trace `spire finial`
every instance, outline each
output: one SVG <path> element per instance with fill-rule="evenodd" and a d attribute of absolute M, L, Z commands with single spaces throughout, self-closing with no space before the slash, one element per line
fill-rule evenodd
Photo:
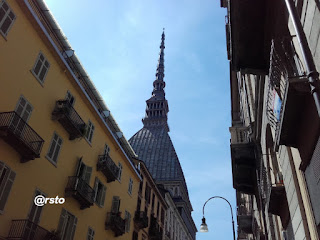
<path fill-rule="evenodd" d="M 167 122 L 167 114 L 169 111 L 167 100 L 165 98 L 165 94 L 164 90 L 165 86 L 164 77 L 164 56 L 165 42 L 165 38 L 164 27 L 163 32 L 161 38 L 160 50 L 158 64 L 155 76 L 156 76 L 156 80 L 153 82 L 153 86 L 152 97 L 145 102 L 147 102 L 146 115 L 143 121 L 145 127 L 156 126 L 164 126 L 168 132 L 169 128 Z"/>

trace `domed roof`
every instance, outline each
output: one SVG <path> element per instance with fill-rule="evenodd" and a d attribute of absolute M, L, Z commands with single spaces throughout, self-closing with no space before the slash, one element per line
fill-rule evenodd
<path fill-rule="evenodd" d="M 182 181 L 185 185 L 185 180 L 184 176 L 179 160 L 172 142 L 166 128 L 162 126 L 156 127 L 144 127 L 135 134 L 129 141 L 132 147 L 138 155 L 139 159 L 145 162 L 146 165 L 151 174 L 156 181 Z"/>

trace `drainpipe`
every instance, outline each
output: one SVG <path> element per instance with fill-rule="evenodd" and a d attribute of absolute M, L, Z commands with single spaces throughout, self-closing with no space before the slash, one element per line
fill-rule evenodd
<path fill-rule="evenodd" d="M 293 0 L 285 0 L 290 17 L 293 23 L 294 29 L 295 29 L 300 48 L 301 48 L 302 55 L 304 59 L 306 67 L 308 80 L 310 85 L 311 93 L 314 99 L 318 114 L 319 118 L 320 116 L 320 109 L 319 86 L 319 74 L 316 69 L 313 57 L 311 51 L 309 47 L 305 33 L 296 9 Z"/>

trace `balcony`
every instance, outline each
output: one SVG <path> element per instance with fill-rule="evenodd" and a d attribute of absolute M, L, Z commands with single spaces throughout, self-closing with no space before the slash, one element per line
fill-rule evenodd
<path fill-rule="evenodd" d="M 144 211 L 136 211 L 134 219 L 135 225 L 139 228 L 137 229 L 142 229 L 148 227 L 148 217 L 146 212 Z"/>
<path fill-rule="evenodd" d="M 290 219 L 289 210 L 286 194 L 285 188 L 283 184 L 282 183 L 278 183 L 273 185 L 272 184 L 269 199 L 268 210 L 270 213 L 275 215 L 280 216 L 283 226 L 287 225 Z"/>
<path fill-rule="evenodd" d="M 14 148 L 21 156 L 21 162 L 26 162 L 30 160 L 34 160 L 35 158 L 39 158 L 44 141 L 16 112 L 12 111 L 13 112 L 4 112 L 0 113 L 0 137 L 6 142 Z"/>
<path fill-rule="evenodd" d="M 312 147 L 311 143 L 305 144 L 306 139 L 310 141 L 317 130 L 312 128 L 314 121 L 317 117 L 312 114 L 312 108 L 314 105 L 310 93 L 310 89 L 307 78 L 305 75 L 305 71 L 297 53 L 296 52 L 293 43 L 290 39 L 285 38 L 281 40 L 273 40 L 271 48 L 271 52 L 269 76 L 270 82 L 269 87 L 267 109 L 269 121 L 276 133 L 275 140 L 275 150 L 277 151 L 280 145 L 299 148 L 299 142 Z"/>
<path fill-rule="evenodd" d="M 108 154 L 106 155 L 99 155 L 98 160 L 97 166 L 97 170 L 102 172 L 105 176 L 107 180 L 108 183 L 116 180 L 118 176 L 119 172 L 119 168 L 118 167 L 113 161 Z"/>
<path fill-rule="evenodd" d="M 233 183 L 233 187 L 240 192 L 248 194 L 254 194 L 256 186 L 256 166 L 255 145 L 249 141 L 248 134 L 247 135 L 248 129 L 243 127 L 230 127 L 231 137 L 231 151 L 232 165 Z"/>
<path fill-rule="evenodd" d="M 121 216 L 121 212 L 116 213 L 112 213 L 110 211 L 107 215 L 107 219 L 105 225 L 105 229 L 108 230 L 110 229 L 111 230 L 114 232 L 116 238 L 117 237 L 123 235 L 125 232 L 125 219 L 122 219 Z"/>
<path fill-rule="evenodd" d="M 240 205 L 238 208 L 237 212 L 237 216 L 238 228 L 239 230 L 244 232 L 248 234 L 252 234 L 253 232 L 253 227 L 252 229 L 253 224 L 253 220 L 252 211 L 249 209 L 248 209 L 246 205 Z"/>
<path fill-rule="evenodd" d="M 163 231 L 162 230 L 159 224 L 158 223 L 157 218 L 155 218 L 152 214 L 151 217 L 149 232 L 149 239 L 152 240 L 162 240 Z"/>
<path fill-rule="evenodd" d="M 233 67 L 237 70 L 242 69 L 252 69 L 264 71 L 267 71 L 267 66 L 268 56 L 265 56 L 265 39 L 266 35 L 265 26 L 266 17 L 267 13 L 266 8 L 268 1 L 264 0 L 250 0 L 234 1 L 228 0 L 229 4 L 228 10 L 229 18 L 228 28 L 229 28 L 231 39 L 227 37 L 227 41 L 231 41 L 231 43 L 227 43 L 232 51 L 230 51 L 230 55 Z"/>
<path fill-rule="evenodd" d="M 83 137 L 85 133 L 86 125 L 79 115 L 72 106 L 67 100 L 58 100 L 54 109 L 52 113 L 52 119 L 54 120 L 58 120 L 60 123 L 65 129 L 69 134 L 69 140 L 73 140 L 77 138 Z"/>
<path fill-rule="evenodd" d="M 83 209 L 88 208 L 93 205 L 94 201 L 95 195 L 94 189 L 91 188 L 88 183 L 81 178 L 77 176 L 69 176 L 67 187 L 65 189 L 66 198 L 71 196 L 75 198 L 80 204 L 80 209 Z"/>
<path fill-rule="evenodd" d="M 60 238 L 55 234 L 51 232 L 28 220 L 13 220 L 9 232 L 8 237 L 5 239 L 12 240 L 59 240 Z"/>

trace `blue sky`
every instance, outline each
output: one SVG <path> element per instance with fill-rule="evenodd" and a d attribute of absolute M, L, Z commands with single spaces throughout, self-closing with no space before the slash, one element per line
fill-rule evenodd
<path fill-rule="evenodd" d="M 60 1 L 54 0 L 45 0 L 63 30 L 76 53 L 107 104 L 127 139 L 140 129 L 145 112 L 145 101 L 150 97 L 155 76 L 162 30 L 164 27 L 166 36 L 165 65 L 166 96 L 170 111 L 168 117 L 171 137 L 183 168 L 189 191 L 190 198 L 194 209 L 193 217 L 198 229 L 201 223 L 203 203 L 211 196 L 219 195 L 228 199 L 232 203 L 235 213 L 235 192 L 232 186 L 232 179 L 229 141 L 230 137 L 228 128 L 231 124 L 230 113 L 229 65 L 227 59 L 225 35 L 225 9 L 220 8 L 220 1 L 215 0 L 164 0 L 160 1 L 150 0 L 95 0 L 91 1 L 77 0 Z M 197 240 L 232 240 L 232 231 L 230 211 L 226 201 L 215 199 L 207 204 L 205 213 L 210 233 L 197 233 Z"/>

